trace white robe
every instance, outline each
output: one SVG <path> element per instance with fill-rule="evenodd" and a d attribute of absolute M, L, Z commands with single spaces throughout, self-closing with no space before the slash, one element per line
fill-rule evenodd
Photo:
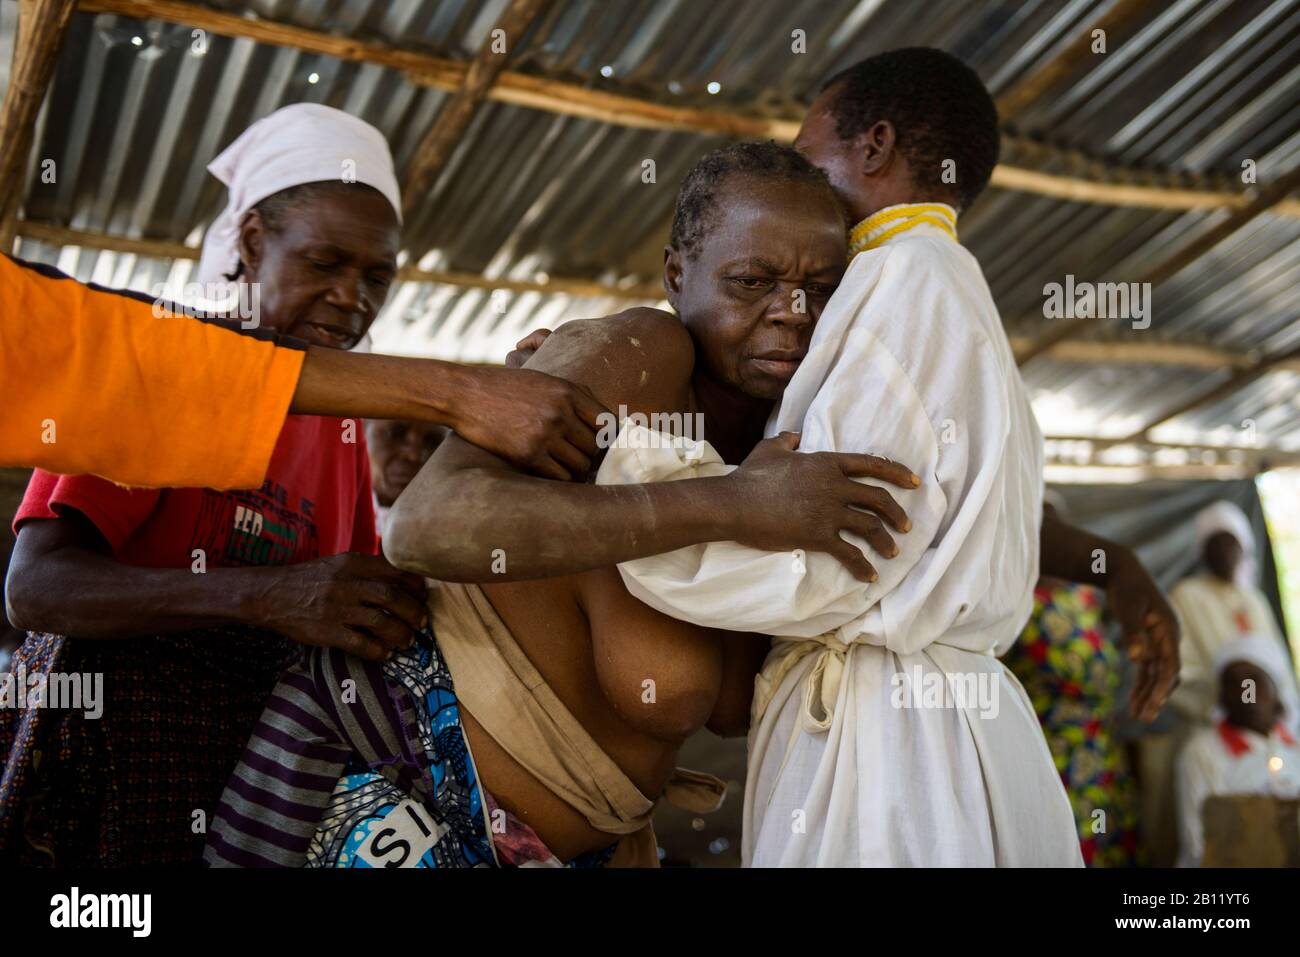
<path fill-rule="evenodd" d="M 1031 705 L 1017 680 L 996 658 L 1010 647 L 1029 616 L 1037 571 L 1043 478 L 1042 440 L 990 293 L 975 259 L 943 230 L 919 220 L 898 231 L 901 212 L 876 214 L 898 235 L 856 256 L 817 325 L 809 350 L 766 431 L 801 431 L 801 451 L 869 451 L 903 462 L 923 478 L 919 490 L 889 489 L 913 521 L 910 533 L 895 536 L 902 552 L 892 560 L 882 560 L 851 535 L 880 572 L 877 584 L 860 583 L 829 555 L 761 552 L 732 543 L 711 543 L 620 565 L 629 592 L 664 613 L 700 624 L 779 636 L 757 682 L 744 809 L 743 860 L 747 866 L 894 866 L 1082 865 L 1072 812 Z M 597 482 L 627 483 L 719 474 L 728 470 L 708 443 L 676 442 L 635 427 L 606 455 Z M 947 672 L 990 696 L 958 707 L 912 707 L 931 678 L 921 678 L 915 699 L 899 681 Z"/>
<path fill-rule="evenodd" d="M 1213 666 L 1216 655 L 1224 644 L 1244 634 L 1255 634 L 1269 637 L 1285 648 L 1285 642 L 1266 597 L 1255 586 L 1224 583 L 1205 573 L 1181 580 L 1171 591 L 1170 600 L 1182 626 L 1180 682 L 1169 700 L 1182 716 L 1198 724 L 1212 723 L 1216 718 L 1217 690 Z M 1289 667 L 1278 690 L 1288 705 L 1287 723 L 1293 732 L 1300 727 L 1296 677 L 1293 668 Z"/>

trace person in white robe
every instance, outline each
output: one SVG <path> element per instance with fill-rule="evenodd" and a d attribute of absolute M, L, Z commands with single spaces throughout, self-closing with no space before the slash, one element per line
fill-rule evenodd
<path fill-rule="evenodd" d="M 1284 798 L 1300 797 L 1300 746 L 1288 727 L 1292 705 L 1287 703 L 1282 692 L 1292 673 L 1290 661 L 1279 641 L 1269 634 L 1232 635 L 1218 646 L 1212 665 L 1217 694 L 1216 724 L 1199 726 L 1184 747 L 1177 762 L 1176 783 L 1180 845 L 1178 866 L 1198 866 L 1204 851 L 1203 806 L 1207 798 L 1218 795 L 1271 795 Z"/>
<path fill-rule="evenodd" d="M 1182 625 L 1180 682 L 1168 700 L 1175 719 L 1168 731 L 1142 735 L 1136 746 L 1141 764 L 1143 839 L 1149 861 L 1158 867 L 1174 864 L 1183 856 L 1179 845 L 1186 845 L 1178 830 L 1177 760 L 1191 736 L 1203 730 L 1213 733 L 1218 699 L 1213 664 L 1220 647 L 1242 634 L 1264 635 L 1285 649 L 1284 641 L 1269 602 L 1257 585 L 1256 566 L 1257 541 L 1248 518 L 1239 506 L 1221 499 L 1202 509 L 1194 518 L 1195 553 L 1200 557 L 1200 568 L 1172 588 L 1169 599 Z M 1291 704 L 1285 716 L 1290 734 L 1300 736 L 1300 707 L 1293 667 L 1278 688 Z"/>
<path fill-rule="evenodd" d="M 1217 699 L 1212 663 L 1220 647 L 1239 635 L 1253 634 L 1267 637 L 1277 643 L 1285 655 L 1285 641 L 1274 614 L 1256 580 L 1255 565 L 1256 542 L 1248 518 L 1236 504 L 1219 500 L 1201 511 L 1195 518 L 1196 550 L 1202 557 L 1204 569 L 1176 584 L 1169 596 L 1182 622 L 1184 635 L 1180 683 L 1169 701 L 1182 717 L 1201 727 L 1211 722 Z M 1279 691 L 1288 702 L 1287 715 L 1288 728 L 1293 734 L 1300 730 L 1300 704 L 1294 667 L 1289 664 L 1279 679 Z"/>
<path fill-rule="evenodd" d="M 1014 676 L 998 661 L 1027 621 L 1038 571 L 1043 488 L 1043 442 L 990 292 L 977 262 L 957 241 L 955 209 L 909 173 L 890 123 L 872 125 L 866 139 L 842 142 L 843 98 L 859 95 L 865 83 L 948 83 L 936 102 L 979 113 L 984 88 L 968 69 L 939 50 L 909 50 L 871 59 L 831 81 L 805 121 L 797 146 L 828 174 L 852 211 L 865 213 L 851 235 L 852 263 L 814 330 L 810 348 L 769 422 L 766 434 L 800 431 L 802 451 L 871 451 L 908 464 L 923 478 L 918 489 L 896 494 L 913 525 L 872 584 L 860 582 L 828 554 L 770 554 L 723 541 L 620 564 L 628 591 L 661 612 L 699 624 L 772 635 L 777 639 L 756 683 L 750 734 L 742 855 L 746 866 L 1082 866 L 1071 810 L 1029 700 Z M 728 469 L 707 442 L 669 438 L 629 424 L 597 473 L 599 483 L 631 483 L 713 475 Z M 987 180 L 987 175 L 960 194 L 968 202 Z M 996 114 L 987 106 L 996 145 Z"/>

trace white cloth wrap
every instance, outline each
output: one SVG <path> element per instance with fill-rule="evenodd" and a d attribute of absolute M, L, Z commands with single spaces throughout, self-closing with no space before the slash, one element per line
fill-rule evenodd
<path fill-rule="evenodd" d="M 207 166 L 209 171 L 228 188 L 228 203 L 206 231 L 196 281 L 210 288 L 222 288 L 222 295 L 208 298 L 227 298 L 234 287 L 224 277 L 234 272 L 238 262 L 239 225 L 244 214 L 263 199 L 294 186 L 323 181 L 353 181 L 373 187 L 385 196 L 401 221 L 401 196 L 390 150 L 382 133 L 365 121 L 338 109 L 318 104 L 302 103 L 285 106 L 252 124 Z"/>
<path fill-rule="evenodd" d="M 1080 865 L 1072 813 L 1030 703 L 1017 681 L 994 657 L 1010 648 L 1029 615 L 1037 572 L 1042 493 L 1042 441 L 990 294 L 975 259 L 936 229 L 921 226 L 883 247 L 857 255 L 817 326 L 807 354 L 766 431 L 801 431 L 801 451 L 869 451 L 905 463 L 923 478 L 919 490 L 888 488 L 913 521 L 910 533 L 898 535 L 899 557 L 885 561 L 849 534 L 880 572 L 877 584 L 862 584 L 829 555 L 761 552 L 732 543 L 700 545 L 619 565 L 629 592 L 661 612 L 699 624 L 780 636 L 757 684 L 751 734 L 742 855 L 747 865 Z M 633 429 L 607 453 L 596 480 L 604 485 L 722 474 L 727 468 L 708 443 L 653 441 Z M 902 708 L 892 705 L 897 674 L 916 669 L 984 677 L 998 686 L 998 708 Z"/>

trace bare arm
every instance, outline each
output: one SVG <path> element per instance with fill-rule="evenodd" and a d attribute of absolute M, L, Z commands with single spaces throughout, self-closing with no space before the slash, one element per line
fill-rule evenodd
<path fill-rule="evenodd" d="M 582 478 L 586 473 L 565 465 L 582 461 L 576 450 L 591 442 L 601 407 L 584 389 L 561 379 L 534 371 L 468 366 L 438 360 L 346 353 L 338 350 L 310 347 L 289 410 L 295 413 L 427 421 L 445 425 L 472 441 L 531 471 L 553 478 Z"/>
<path fill-rule="evenodd" d="M 598 486 L 538 479 L 523 475 L 496 456 L 453 436 L 445 442 L 395 504 L 385 542 L 386 555 L 399 567 L 444 580 L 481 582 L 528 579 L 580 572 L 704 542 L 732 540 L 778 550 L 797 548 L 833 552 L 865 579 L 874 574 L 859 551 L 838 536 L 839 529 L 875 528 L 876 520 L 850 506 L 876 510 L 900 530 L 908 521 L 884 491 L 849 480 L 848 475 L 875 475 L 911 488 L 908 470 L 867 456 L 822 453 L 798 456 L 771 446 L 729 476 L 639 485 Z M 686 411 L 694 347 L 677 318 L 654 309 L 634 309 L 610 318 L 569 323 L 550 336 L 528 365 L 584 385 L 604 406 L 644 412 Z"/>
<path fill-rule="evenodd" d="M 672 618 L 647 606 L 628 593 L 616 568 L 606 567 L 577 577 L 577 598 L 590 624 L 593 657 L 600 685 L 609 703 L 637 729 L 661 740 L 682 740 L 705 724 L 713 710 L 724 675 L 721 636 L 725 633 Z"/>
<path fill-rule="evenodd" d="M 1129 549 L 1062 521 L 1051 506 L 1044 506 L 1040 537 L 1040 574 L 1072 582 L 1090 584 L 1104 589 L 1108 582 L 1108 569 L 1116 560 L 1127 561 L 1130 556 Z"/>
<path fill-rule="evenodd" d="M 392 649 L 409 645 L 424 616 L 422 583 L 404 575 L 374 556 L 342 555 L 291 566 L 247 568 L 211 568 L 199 574 L 188 569 L 139 567 L 116 562 L 94 524 L 78 512 L 68 510 L 62 518 L 27 521 L 20 530 L 6 582 L 6 603 L 11 621 L 21 629 L 74 635 L 79 638 L 112 640 L 224 624 L 240 624 L 267 628 L 305 644 L 336 646 L 370 659 L 380 660 Z"/>
<path fill-rule="evenodd" d="M 1091 584 L 1106 589 L 1109 608 L 1123 630 L 1123 648 L 1139 669 L 1130 700 L 1131 715 L 1146 721 L 1154 720 L 1175 685 L 1179 672 L 1180 625 L 1164 594 L 1130 549 L 1063 522 L 1049 506 L 1045 508 L 1040 538 L 1040 574 L 1069 581 Z"/>
<path fill-rule="evenodd" d="M 225 623 L 249 623 L 249 609 L 255 602 L 247 569 L 214 569 L 204 576 L 186 570 L 143 568 L 119 564 L 108 556 L 108 548 L 95 526 L 79 513 L 69 511 L 64 518 L 28 521 L 20 529 L 7 578 L 6 597 L 11 619 L 18 628 L 91 638 L 118 638 Z"/>

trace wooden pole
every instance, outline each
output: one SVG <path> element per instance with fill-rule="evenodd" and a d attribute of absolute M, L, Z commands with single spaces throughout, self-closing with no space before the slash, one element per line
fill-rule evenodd
<path fill-rule="evenodd" d="M 437 119 L 417 148 L 407 172 L 403 192 L 404 212 L 408 218 L 422 203 L 426 192 L 448 160 L 507 62 L 510 51 L 540 14 L 551 5 L 552 0 L 512 0 L 511 4 L 498 20 L 467 69 L 459 86 L 440 111 Z"/>
<path fill-rule="evenodd" d="M 1088 443 L 1097 451 L 1125 445 L 1135 446 L 1145 451 L 1180 450 L 1198 454 L 1208 452 L 1220 455 L 1239 453 L 1246 456 L 1285 457 L 1300 458 L 1300 451 L 1249 445 L 1219 445 L 1200 443 L 1157 442 L 1149 439 L 1117 438 L 1070 435 L 1046 435 L 1045 441 L 1055 443 Z"/>
<path fill-rule="evenodd" d="M 1244 352 L 1199 344 L 1170 341 L 1148 341 L 1131 338 L 1114 340 L 1068 340 L 1057 344 L 1046 354 L 1054 361 L 1087 365 L 1137 365 L 1163 367 L 1176 367 L 1214 371 L 1243 369 L 1253 365 L 1257 357 Z M 1010 342 L 1014 352 L 1027 350 L 1034 343 L 1031 337 L 1011 337 Z"/>
<path fill-rule="evenodd" d="M 1249 367 L 1236 371 L 1225 381 L 1203 394 L 1186 401 L 1168 411 L 1127 438 L 1132 441 L 1144 439 L 1156 427 L 1188 412 L 1220 400 L 1240 390 L 1270 372 L 1277 371 L 1284 367 L 1292 367 L 1300 358 L 1300 345 L 1275 356 L 1266 358 Z"/>
<path fill-rule="evenodd" d="M 1056 345 L 1049 353 L 1054 360 L 1083 364 L 1156 366 L 1235 371 L 1252 368 L 1258 359 L 1247 353 L 1191 343 L 1124 340 L 1071 340 Z M 632 302 L 661 301 L 665 295 L 661 287 L 648 281 L 628 285 L 611 285 L 577 277 L 551 277 L 545 282 L 494 278 L 462 272 L 422 270 L 407 265 L 397 273 L 400 281 L 439 283 L 463 287 L 618 299 Z M 96 249 L 150 258 L 198 261 L 200 249 L 175 242 L 117 237 L 28 220 L 18 220 L 17 233 L 24 238 L 54 245 Z M 1300 358 L 1276 362 L 1271 368 L 1300 372 Z M 1012 350 L 1027 350 L 1034 341 L 1027 337 L 1012 337 Z"/>
<path fill-rule="evenodd" d="M 1071 455 L 1069 450 L 1059 450 L 1049 444 L 1045 463 L 1049 482 L 1058 480 L 1062 472 L 1074 471 L 1078 474 L 1129 476 L 1136 480 L 1161 477 L 1174 478 L 1222 478 L 1254 475 L 1273 468 L 1290 467 L 1300 464 L 1300 451 L 1260 446 L 1167 443 L 1138 439 L 1107 439 L 1083 436 L 1046 436 L 1047 443 L 1087 443 L 1090 447 L 1088 461 L 1080 462 Z M 1102 454 L 1117 446 L 1127 446 L 1138 450 L 1140 461 L 1128 463 L 1102 460 Z M 1187 462 L 1156 461 L 1157 454 L 1170 451 L 1186 452 Z"/>
<path fill-rule="evenodd" d="M 1049 60 L 1011 85 L 996 101 L 1000 119 L 1005 122 L 1039 99 L 1059 82 L 1099 55 L 1093 52 L 1095 30 L 1105 30 L 1106 50 L 1113 47 L 1112 34 L 1125 32 L 1137 21 L 1150 5 L 1150 0 L 1117 0 L 1098 20 L 1086 22 L 1070 43 Z"/>
<path fill-rule="evenodd" d="M 1252 198 L 1249 193 L 1220 190 L 1187 188 L 1176 184 L 1173 176 L 1159 175 L 1152 178 L 1165 179 L 1168 185 L 1144 185 L 1084 178 L 1000 164 L 994 170 L 990 183 L 994 187 L 1038 195 L 1070 202 L 1175 211 L 1211 210 L 1224 208 L 1241 209 L 1250 205 Z M 1300 201 L 1287 198 L 1279 201 L 1272 210 L 1275 215 L 1300 216 Z M 1133 171 L 1123 171 L 1125 175 L 1133 175 Z"/>
<path fill-rule="evenodd" d="M 1284 459 L 1263 458 L 1237 463 L 1166 465 L 1149 464 L 1133 466 L 1047 462 L 1044 469 L 1046 481 L 1055 484 L 1132 484 L 1157 480 L 1176 481 L 1220 481 L 1250 478 L 1276 468 L 1292 468 L 1297 464 L 1297 458 L 1292 456 Z"/>
<path fill-rule="evenodd" d="M 0 204 L 0 250 L 8 251 L 12 248 L 17 214 L 26 182 L 27 167 L 40 108 L 53 75 L 59 50 L 65 37 L 76 0 L 20 0 L 18 29 L 8 85 L 0 112 Z"/>

